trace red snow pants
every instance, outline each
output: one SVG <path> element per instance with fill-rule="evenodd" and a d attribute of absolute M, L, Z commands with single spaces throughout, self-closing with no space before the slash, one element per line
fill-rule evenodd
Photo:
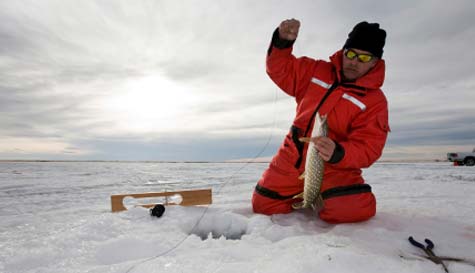
<path fill-rule="evenodd" d="M 363 221 L 367 220 L 375 215 L 376 211 L 376 200 L 369 185 L 362 182 L 349 184 L 343 182 L 336 186 L 322 185 L 322 196 L 324 200 L 324 207 L 319 213 L 319 218 L 329 223 L 347 223 Z M 256 187 L 252 197 L 253 212 L 268 215 L 289 213 L 293 211 L 292 204 L 302 200 L 291 198 L 303 191 L 303 181 L 298 179 L 298 171 L 285 171 L 272 163 L 270 167 L 264 172 Z M 292 170 L 290 167 L 285 170 Z M 338 183 L 331 183 L 334 185 Z"/>

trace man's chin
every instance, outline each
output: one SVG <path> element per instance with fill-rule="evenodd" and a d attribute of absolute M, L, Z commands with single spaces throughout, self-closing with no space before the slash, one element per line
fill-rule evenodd
<path fill-rule="evenodd" d="M 350 70 L 345 70 L 343 74 L 344 78 L 349 81 L 353 81 L 357 79 L 358 77 L 358 73 L 354 71 Z"/>

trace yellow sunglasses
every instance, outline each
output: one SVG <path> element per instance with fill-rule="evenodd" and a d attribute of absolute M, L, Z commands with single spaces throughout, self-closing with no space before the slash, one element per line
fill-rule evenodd
<path fill-rule="evenodd" d="M 345 49 L 344 54 L 348 59 L 353 60 L 356 56 L 360 62 L 365 63 L 370 62 L 374 57 L 373 55 L 367 54 L 359 54 L 354 51 L 350 49 Z"/>

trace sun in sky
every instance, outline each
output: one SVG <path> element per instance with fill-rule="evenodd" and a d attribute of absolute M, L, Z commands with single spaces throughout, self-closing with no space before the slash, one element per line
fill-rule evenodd
<path fill-rule="evenodd" d="M 183 126 L 180 117 L 191 114 L 192 106 L 197 104 L 197 99 L 194 95 L 192 89 L 161 76 L 162 75 L 149 75 L 139 78 L 127 79 L 125 83 L 121 84 L 113 94 L 104 99 L 102 107 L 108 119 L 112 119 L 119 129 L 131 132 L 138 133 L 157 131 L 168 131 Z"/>

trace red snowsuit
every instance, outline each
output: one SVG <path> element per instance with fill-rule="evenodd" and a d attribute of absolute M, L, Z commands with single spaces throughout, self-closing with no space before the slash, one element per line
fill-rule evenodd
<path fill-rule="evenodd" d="M 326 115 L 329 128 L 328 137 L 337 143 L 344 152 L 344 156 L 336 163 L 325 163 L 324 176 L 321 191 L 324 201 L 324 209 L 318 214 L 322 220 L 333 223 L 365 221 L 376 214 L 376 201 L 369 185 L 364 184 L 361 168 L 367 168 L 381 156 L 389 130 L 387 101 L 380 88 L 384 81 L 385 63 L 382 59 L 365 75 L 350 83 L 342 83 L 340 77 L 342 58 L 342 49 L 330 57 L 330 62 L 303 57 L 297 58 L 293 56 L 291 47 L 280 49 L 271 45 L 266 62 L 268 75 L 280 88 L 297 101 L 296 114 L 291 130 L 259 181 L 252 198 L 253 210 L 257 213 L 269 214 L 288 213 L 292 211 L 291 204 L 300 200 L 290 198 L 303 191 L 304 182 L 297 177 L 304 171 L 306 152 L 308 144 L 298 144 L 298 137 L 304 136 L 307 126 L 313 126 L 312 115 L 320 101 L 333 83 L 338 83 L 319 109 L 319 115 Z M 310 136 L 312 127 L 305 136 Z"/>

